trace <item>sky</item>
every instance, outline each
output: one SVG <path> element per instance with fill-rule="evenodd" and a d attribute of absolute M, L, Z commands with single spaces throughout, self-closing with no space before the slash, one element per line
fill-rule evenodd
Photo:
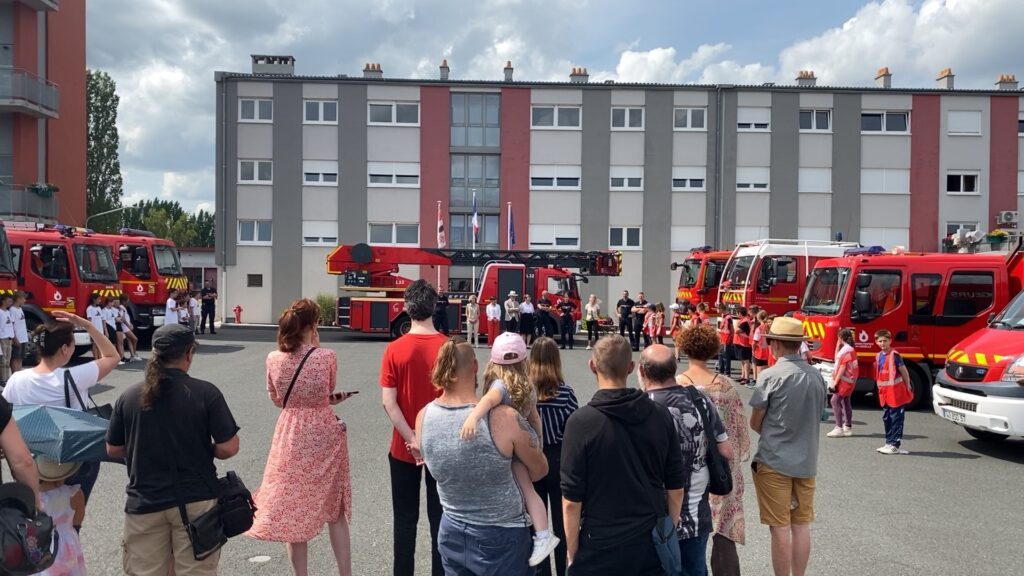
<path fill-rule="evenodd" d="M 567 80 L 571 67 L 587 67 L 592 81 L 612 80 L 647 82 L 756 84 L 767 82 L 792 84 L 799 70 L 814 70 L 820 86 L 873 86 L 875 70 L 887 65 L 893 74 L 893 87 L 933 87 L 938 70 L 951 67 L 959 88 L 991 88 L 1000 73 L 1024 74 L 1024 34 L 1018 33 L 1024 14 L 1023 0 L 638 0 L 251 0 L 90 0 L 87 5 L 87 67 L 106 71 L 115 79 L 120 100 L 118 123 L 125 203 L 154 198 L 178 200 L 187 210 L 214 209 L 215 71 L 250 72 L 249 54 L 285 54 L 295 56 L 297 75 L 359 75 L 365 62 L 380 62 L 386 77 L 434 78 L 442 58 L 448 59 L 453 79 L 501 79 L 505 60 L 512 60 L 517 80 Z"/>

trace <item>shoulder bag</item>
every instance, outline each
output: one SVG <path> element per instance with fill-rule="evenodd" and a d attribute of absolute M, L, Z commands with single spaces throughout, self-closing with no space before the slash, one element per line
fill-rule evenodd
<path fill-rule="evenodd" d="M 70 397 L 71 390 L 73 391 L 82 411 L 99 417 L 109 421 L 112 416 L 113 408 L 111 404 L 97 405 L 92 396 L 90 391 L 87 391 L 87 395 L 93 408 L 88 408 L 82 397 L 78 388 L 71 374 L 70 370 L 64 368 L 64 385 L 65 407 L 71 408 Z"/>
<path fill-rule="evenodd" d="M 706 460 L 709 473 L 709 480 L 708 489 L 711 494 L 722 496 L 732 493 L 733 488 L 732 476 L 728 460 L 721 455 L 718 448 L 718 443 L 712 429 L 710 417 L 704 402 L 706 398 L 693 385 L 684 387 L 704 423 L 704 429 L 707 440 Z"/>
<path fill-rule="evenodd" d="M 303 357 L 300 362 L 292 378 L 283 400 L 282 405 L 282 409 L 286 406 L 289 398 L 298 376 L 307 360 L 316 349 L 315 347 L 311 347 Z"/>

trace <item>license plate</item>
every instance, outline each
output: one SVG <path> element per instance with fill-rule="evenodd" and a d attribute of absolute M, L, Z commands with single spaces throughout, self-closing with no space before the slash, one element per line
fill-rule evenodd
<path fill-rule="evenodd" d="M 966 416 L 961 413 L 943 409 L 943 417 L 953 422 L 962 424 L 966 422 Z"/>

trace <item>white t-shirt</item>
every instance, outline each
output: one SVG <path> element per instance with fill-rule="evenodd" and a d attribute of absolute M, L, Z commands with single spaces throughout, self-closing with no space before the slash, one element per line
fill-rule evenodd
<path fill-rule="evenodd" d="M 183 306 L 179 308 L 178 313 L 179 322 L 183 322 L 187 323 L 189 316 L 189 311 L 187 306 Z"/>
<path fill-rule="evenodd" d="M 125 330 L 129 329 L 133 327 L 131 323 L 130 316 L 127 310 L 123 305 L 120 305 L 114 309 L 119 311 L 119 318 L 122 323 Z"/>
<path fill-rule="evenodd" d="M 13 320 L 8 309 L 0 309 L 0 339 L 13 339 L 15 336 Z"/>
<path fill-rule="evenodd" d="M 101 310 L 101 314 L 104 321 L 110 328 L 116 328 L 116 323 L 118 312 L 115 308 L 109 307 L 105 307 Z"/>
<path fill-rule="evenodd" d="M 168 298 L 165 309 L 165 323 L 169 322 L 173 322 L 177 317 L 176 309 L 177 307 L 177 302 L 172 298 Z"/>
<path fill-rule="evenodd" d="M 104 325 L 102 310 L 100 307 L 91 305 L 87 307 L 86 313 L 87 319 L 91 321 L 94 327 L 102 333 L 104 332 Z"/>
<path fill-rule="evenodd" d="M 9 309 L 14 325 L 15 337 L 20 344 L 24 344 L 28 342 L 27 325 L 24 312 L 21 307 L 13 306 Z"/>
<path fill-rule="evenodd" d="M 65 406 L 64 385 L 64 372 L 69 371 L 84 401 L 88 403 L 87 392 L 98 382 L 99 370 L 95 361 L 69 368 L 60 368 L 51 373 L 38 373 L 30 368 L 19 371 L 11 375 L 3 392 L 4 398 L 13 405 L 34 405 Z M 81 408 L 73 391 L 70 391 L 71 408 Z"/>
<path fill-rule="evenodd" d="M 191 312 L 193 316 L 200 316 L 200 305 L 197 299 L 196 300 L 194 297 L 189 299 L 189 305 Z"/>

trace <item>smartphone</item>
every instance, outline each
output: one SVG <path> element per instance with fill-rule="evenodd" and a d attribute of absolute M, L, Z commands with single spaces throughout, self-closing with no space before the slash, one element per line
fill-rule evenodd
<path fill-rule="evenodd" d="M 335 392 L 331 397 L 336 400 L 344 398 L 348 396 L 349 397 L 359 393 L 358 389 L 353 391 L 347 391 Z"/>

